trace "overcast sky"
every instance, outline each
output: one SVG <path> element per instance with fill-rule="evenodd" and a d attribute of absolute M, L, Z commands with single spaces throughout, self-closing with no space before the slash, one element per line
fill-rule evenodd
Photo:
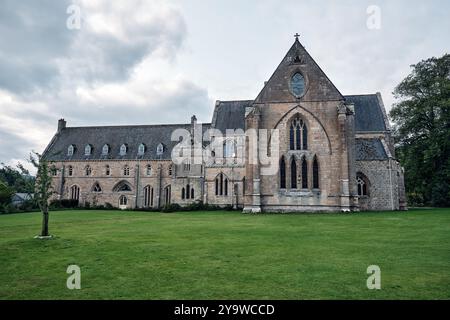
<path fill-rule="evenodd" d="M 450 37 L 450 1 L 360 1 L 307 1 L 175 0 L 171 1 L 47 0 L 0 0 L 0 162 L 14 164 L 25 159 L 31 150 L 42 152 L 56 130 L 58 118 L 65 118 L 69 126 L 170 123 L 186 123 L 194 113 L 201 122 L 210 122 L 215 100 L 254 99 L 294 41 L 293 33 L 300 33 L 300 41 L 343 94 L 356 94 L 381 92 L 388 110 L 394 101 L 391 91 L 409 73 L 411 64 L 433 56 L 440 56 L 449 51 Z M 78 7 L 81 14 L 79 29 L 76 17 Z"/>

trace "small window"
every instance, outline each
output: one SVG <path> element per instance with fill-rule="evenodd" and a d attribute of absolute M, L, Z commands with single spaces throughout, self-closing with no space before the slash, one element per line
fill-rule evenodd
<path fill-rule="evenodd" d="M 52 176 L 57 176 L 57 169 L 54 167 L 53 166 L 50 170 Z"/>
<path fill-rule="evenodd" d="M 101 192 L 102 190 L 100 185 L 98 184 L 100 183 L 95 183 L 93 187 L 93 192 Z"/>
<path fill-rule="evenodd" d="M 121 196 L 119 199 L 119 205 L 122 206 L 126 206 L 128 202 L 127 197 L 125 196 Z"/>
<path fill-rule="evenodd" d="M 357 187 L 358 195 L 361 196 L 368 196 L 368 180 L 363 174 L 359 173 L 358 175 L 357 173 Z"/>
<path fill-rule="evenodd" d="M 68 166 L 68 176 L 73 176 L 73 166 L 69 165 L 71 166 Z"/>
<path fill-rule="evenodd" d="M 150 164 L 146 166 L 146 174 L 147 176 L 151 176 L 152 174 L 152 167 Z"/>
<path fill-rule="evenodd" d="M 188 162 L 187 160 L 184 164 L 184 171 L 190 171 L 191 167 L 189 160 Z"/>
<path fill-rule="evenodd" d="M 160 143 L 157 147 L 157 148 L 156 152 L 158 156 L 162 155 L 164 151 L 164 147 L 162 143 Z"/>
<path fill-rule="evenodd" d="M 130 167 L 127 165 L 125 165 L 123 169 L 123 175 L 125 176 L 129 176 L 130 174 Z"/>
<path fill-rule="evenodd" d="M 172 163 L 170 166 L 169 164 L 168 171 L 168 175 L 171 176 L 172 176 L 173 172 L 173 168 Z"/>
<path fill-rule="evenodd" d="M 92 150 L 92 146 L 89 144 L 85 146 L 85 155 L 87 156 L 91 155 Z"/>
<path fill-rule="evenodd" d="M 68 156 L 72 156 L 74 153 L 75 149 L 74 145 L 70 145 L 68 148 L 67 154 Z"/>
<path fill-rule="evenodd" d="M 120 155 L 123 156 L 127 154 L 127 149 L 128 149 L 126 144 L 122 144 L 120 148 Z"/>
<path fill-rule="evenodd" d="M 110 176 L 111 172 L 110 166 L 108 165 L 106 165 L 105 168 L 105 174 L 106 176 Z"/>
<path fill-rule="evenodd" d="M 138 155 L 144 155 L 146 150 L 146 148 L 145 144 L 141 143 L 138 148 Z"/>
<path fill-rule="evenodd" d="M 92 173 L 92 169 L 88 164 L 85 168 L 85 174 L 86 176 L 90 176 Z"/>
<path fill-rule="evenodd" d="M 110 148 L 108 144 L 105 144 L 102 148 L 102 155 L 108 155 L 110 151 Z"/>

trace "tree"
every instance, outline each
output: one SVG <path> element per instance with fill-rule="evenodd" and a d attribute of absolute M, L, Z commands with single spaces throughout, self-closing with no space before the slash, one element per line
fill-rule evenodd
<path fill-rule="evenodd" d="M 43 215 L 42 228 L 40 236 L 45 237 L 49 236 L 48 220 L 49 222 L 49 199 L 53 193 L 52 188 L 52 181 L 51 170 L 54 170 L 54 167 L 50 167 L 49 163 L 39 154 L 33 151 L 30 155 L 30 161 L 37 170 L 36 178 L 35 183 L 35 195 L 34 197 Z"/>
<path fill-rule="evenodd" d="M 16 168 L 0 163 L 0 179 L 11 189 L 15 192 L 20 193 L 25 193 L 30 194 L 34 192 L 34 177 L 30 175 L 28 171 L 19 163 Z"/>
<path fill-rule="evenodd" d="M 0 205 L 5 205 L 11 203 L 11 197 L 13 193 L 13 190 L 10 189 L 7 184 L 0 180 Z"/>
<path fill-rule="evenodd" d="M 450 206 L 450 55 L 446 54 L 439 58 L 433 57 L 411 66 L 413 71 L 395 88 L 394 93 L 395 98 L 401 100 L 391 109 L 390 116 L 395 123 L 395 137 L 397 141 L 397 154 L 401 163 L 405 168 L 405 176 L 406 188 L 409 195 L 415 194 L 423 198 L 424 202 L 436 206 Z"/>

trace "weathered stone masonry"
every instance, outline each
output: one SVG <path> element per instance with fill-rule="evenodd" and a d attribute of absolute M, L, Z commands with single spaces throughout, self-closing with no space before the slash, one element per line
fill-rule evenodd
<path fill-rule="evenodd" d="M 132 126 L 68 127 L 62 118 L 58 123 L 58 130 L 44 153 L 44 157 L 55 165 L 54 188 L 58 199 L 76 199 L 82 204 L 109 204 L 123 208 L 146 207 L 159 208 L 170 203 L 185 205 L 199 201 L 210 204 L 242 208 L 244 212 L 341 211 L 374 210 L 406 210 L 403 171 L 396 159 L 390 127 L 380 94 L 343 96 L 297 39 L 254 100 L 230 101 L 217 101 L 211 123 L 199 125 L 194 115 L 188 124 Z M 171 152 L 180 141 L 171 141 L 171 133 L 177 129 L 185 129 L 192 134 L 200 132 L 200 144 L 206 151 L 215 142 L 223 145 L 224 159 L 209 150 L 212 161 L 190 161 L 174 164 Z M 278 154 L 276 171 L 269 171 L 267 165 L 251 161 L 253 156 L 261 158 L 265 155 L 255 151 L 268 146 L 271 154 Z M 233 134 L 224 138 L 214 133 L 206 140 L 204 134 L 210 129 L 218 130 L 224 134 L 226 130 L 233 130 Z M 252 138 L 242 132 L 253 130 L 260 139 L 256 145 L 251 143 Z M 273 130 L 277 130 L 279 143 L 276 150 L 269 144 L 275 140 Z M 268 130 L 268 142 L 264 140 L 262 130 Z M 239 162 L 236 154 L 243 154 Z M 245 141 L 242 145 L 236 141 Z"/>

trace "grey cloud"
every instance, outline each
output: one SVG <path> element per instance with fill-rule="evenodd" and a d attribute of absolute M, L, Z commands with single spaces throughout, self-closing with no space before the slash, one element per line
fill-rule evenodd
<path fill-rule="evenodd" d="M 29 154 L 33 149 L 35 147 L 32 142 L 14 134 L 12 134 L 1 128 L 0 129 L 0 142 L 1 146 L 0 151 L 0 162 L 7 162 L 11 159 L 26 159 Z M 35 151 L 40 151 L 39 149 Z"/>
<path fill-rule="evenodd" d="M 186 26 L 183 18 L 177 10 L 170 11 L 168 16 L 161 17 L 155 16 L 153 20 L 142 23 L 120 19 L 116 20 L 126 32 L 127 40 L 112 34 L 104 34 L 96 32 L 86 24 L 79 30 L 69 30 L 66 26 L 66 21 L 69 16 L 66 11 L 73 1 L 53 1 L 49 0 L 39 1 L 26 0 L 22 1 L 4 0 L 0 7 L 0 70 L 0 87 L 15 93 L 25 94 L 35 89 L 56 90 L 64 86 L 67 80 L 80 82 L 103 81 L 120 81 L 126 79 L 131 68 L 141 61 L 148 54 L 162 48 L 169 59 L 174 58 L 186 35 Z M 83 18 L 95 14 L 88 8 L 82 8 Z"/>

